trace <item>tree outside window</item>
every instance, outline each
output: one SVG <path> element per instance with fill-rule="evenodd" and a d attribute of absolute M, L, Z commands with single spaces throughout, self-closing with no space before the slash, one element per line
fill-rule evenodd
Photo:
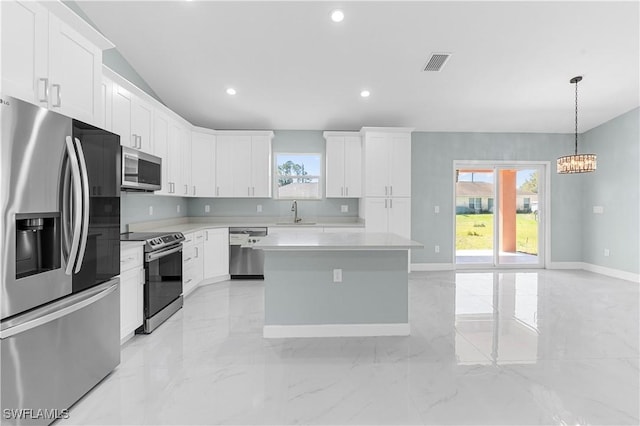
<path fill-rule="evenodd" d="M 316 153 L 308 154 L 291 154 L 279 153 L 275 155 L 276 159 L 276 197 L 280 199 L 321 199 L 321 194 L 320 182 L 321 180 L 321 154 Z"/>

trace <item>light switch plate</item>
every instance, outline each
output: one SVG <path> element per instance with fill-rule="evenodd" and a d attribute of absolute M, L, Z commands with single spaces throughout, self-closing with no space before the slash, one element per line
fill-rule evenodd
<path fill-rule="evenodd" d="M 593 206 L 593 213 L 596 214 L 603 214 L 604 210 L 603 206 Z"/>
<path fill-rule="evenodd" d="M 205 205 L 205 212 L 208 213 L 210 212 L 210 205 Z"/>
<path fill-rule="evenodd" d="M 263 212 L 262 211 L 262 205 L 260 204 L 258 204 L 256 208 L 256 211 L 259 213 Z"/>
<path fill-rule="evenodd" d="M 348 212 L 348 205 L 341 205 L 341 212 L 344 213 Z"/>
<path fill-rule="evenodd" d="M 333 282 L 336 283 L 342 282 L 342 269 L 334 269 L 333 272 Z"/>
<path fill-rule="evenodd" d="M 178 203 L 177 208 L 177 213 L 180 213 L 181 209 L 181 207 Z"/>
<path fill-rule="evenodd" d="M 153 214 L 153 206 L 149 206 L 149 215 L 152 216 Z"/>
<path fill-rule="evenodd" d="M 440 213 L 440 208 L 439 206 L 435 206 L 434 209 L 434 213 L 436 214 Z"/>

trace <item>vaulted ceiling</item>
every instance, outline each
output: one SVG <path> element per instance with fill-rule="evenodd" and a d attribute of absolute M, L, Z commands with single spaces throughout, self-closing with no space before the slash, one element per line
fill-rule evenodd
<path fill-rule="evenodd" d="M 337 1 L 259 2 L 237 1 L 80 1 L 76 2 L 167 105 L 195 125 L 219 129 L 285 129 L 356 130 L 363 126 L 406 126 L 428 131 L 548 132 L 571 133 L 574 128 L 574 86 L 569 83 L 570 77 L 584 75 L 579 87 L 579 131 L 584 131 L 639 106 L 640 44 L 639 5 L 638 1 L 535 2 L 431 1 L 395 2 Z M 445 52 L 453 54 L 440 72 L 423 72 L 423 68 L 432 52 Z M 336 7 L 344 11 L 345 19 L 339 23 L 332 22 L 329 15 Z M 233 97 L 225 92 L 230 86 L 238 91 Z M 364 88 L 372 94 L 366 99 L 359 95 Z"/>

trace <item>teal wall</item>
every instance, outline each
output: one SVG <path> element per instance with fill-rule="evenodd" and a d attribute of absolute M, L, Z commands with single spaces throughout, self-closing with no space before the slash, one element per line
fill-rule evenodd
<path fill-rule="evenodd" d="M 121 192 L 121 232 L 128 232 L 127 225 L 132 223 L 152 221 L 183 217 L 187 215 L 188 210 L 187 199 L 182 197 L 164 196 L 143 193 L 125 192 Z M 153 215 L 149 215 L 149 207 L 153 206 Z M 180 206 L 180 212 L 178 212 L 178 206 Z"/>
<path fill-rule="evenodd" d="M 261 199 L 239 199 L 202 198 L 198 199 L 189 199 L 189 216 L 247 216 L 264 217 L 268 216 L 287 217 L 291 215 L 291 200 L 278 200 L 265 198 Z M 276 130 L 272 142 L 273 153 L 321 153 L 323 157 L 323 165 L 322 169 L 324 172 L 325 142 L 322 131 Z M 298 202 L 299 216 L 305 219 L 323 216 L 330 217 L 358 217 L 358 199 L 322 199 L 320 200 L 302 200 Z M 341 205 L 348 205 L 348 213 L 341 213 Z M 258 204 L 262 205 L 263 212 L 258 214 L 256 208 Z M 205 205 L 209 205 L 211 210 L 209 214 L 205 212 Z"/>
<path fill-rule="evenodd" d="M 583 236 L 582 260 L 587 263 L 634 273 L 640 273 L 640 130 L 640 109 L 637 108 L 584 133 L 579 141 L 579 152 L 597 154 L 597 171 L 582 175 L 582 195 L 581 212 Z M 593 213 L 593 206 L 601 206 L 605 209 L 601 215 Z M 604 249 L 610 249 L 610 256 L 604 257 Z"/>
<path fill-rule="evenodd" d="M 580 175 L 556 175 L 555 170 L 555 161 L 558 156 L 565 155 L 573 149 L 572 135 L 559 134 L 456 133 L 413 132 L 412 137 L 412 238 L 424 244 L 425 249 L 412 251 L 412 263 L 454 263 L 454 207 L 453 203 L 454 179 L 453 160 L 530 161 L 550 161 L 552 169 L 550 175 L 551 195 L 551 262 L 566 262 L 581 261 L 581 212 L 582 196 Z M 434 251 L 434 245 L 440 245 L 440 254 Z M 440 206 L 440 213 L 434 213 L 434 206 Z"/>

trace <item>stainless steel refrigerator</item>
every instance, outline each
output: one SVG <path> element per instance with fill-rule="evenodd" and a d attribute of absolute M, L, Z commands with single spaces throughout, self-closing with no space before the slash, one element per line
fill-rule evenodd
<path fill-rule="evenodd" d="M 49 424 L 57 418 L 69 416 L 68 408 L 113 370 L 120 362 L 119 324 L 120 320 L 119 292 L 120 254 L 120 189 L 121 169 L 119 136 L 84 123 L 10 97 L 2 96 L 0 100 L 0 201 L 2 208 L 0 223 L 0 268 L 1 282 L 0 305 L 1 385 L 0 392 L 2 424 Z"/>

